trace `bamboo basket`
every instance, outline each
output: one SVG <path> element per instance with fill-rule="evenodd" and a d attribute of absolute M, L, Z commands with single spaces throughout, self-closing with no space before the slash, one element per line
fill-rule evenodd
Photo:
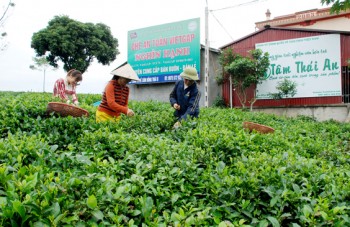
<path fill-rule="evenodd" d="M 255 131 L 256 131 L 263 134 L 272 133 L 274 132 L 274 129 L 271 127 L 252 122 L 243 122 L 243 128 L 244 128 L 250 131 L 250 132 Z"/>
<path fill-rule="evenodd" d="M 76 106 L 58 102 L 49 102 L 47 108 L 46 112 L 49 114 L 54 113 L 62 117 L 72 116 L 75 117 L 87 117 L 89 116 L 89 112 L 87 110 L 77 107 Z"/>

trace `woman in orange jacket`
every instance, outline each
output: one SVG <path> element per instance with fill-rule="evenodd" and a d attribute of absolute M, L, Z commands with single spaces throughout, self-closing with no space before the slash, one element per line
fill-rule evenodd
<path fill-rule="evenodd" d="M 136 73 L 128 63 L 126 63 L 111 72 L 114 76 L 107 84 L 103 93 L 102 100 L 96 112 L 96 122 L 111 121 L 119 121 L 121 113 L 129 116 L 133 116 L 134 114 L 133 110 L 128 107 L 129 92 L 129 88 L 127 85 L 131 80 L 140 81 Z"/>

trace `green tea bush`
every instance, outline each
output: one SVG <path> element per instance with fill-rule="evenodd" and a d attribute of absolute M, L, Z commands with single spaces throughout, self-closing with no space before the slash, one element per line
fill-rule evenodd
<path fill-rule="evenodd" d="M 3 105 L 0 115 L 0 226 L 349 226 L 350 204 L 350 124 L 332 121 L 320 122 L 307 117 L 288 118 L 256 112 L 246 112 L 238 109 L 202 108 L 199 118 L 186 120 L 179 129 L 171 129 L 174 122 L 173 110 L 169 104 L 155 101 L 144 102 L 130 101 L 130 106 L 137 114 L 131 118 L 122 116 L 120 123 L 96 123 L 93 103 L 100 100 L 101 95 L 87 94 L 80 96 L 81 107 L 89 111 L 90 116 L 79 118 L 46 115 L 46 104 L 53 100 L 50 93 L 0 92 L 0 100 Z M 276 130 L 273 134 L 261 134 L 244 130 L 242 124 L 245 120 L 271 126 Z"/>

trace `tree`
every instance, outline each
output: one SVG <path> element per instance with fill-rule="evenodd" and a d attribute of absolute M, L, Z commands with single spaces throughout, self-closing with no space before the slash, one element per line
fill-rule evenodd
<path fill-rule="evenodd" d="M 339 14 L 340 11 L 347 11 L 345 10 L 350 9 L 350 0 L 321 0 L 321 4 L 323 5 L 326 4 L 327 6 L 331 4 L 332 4 L 330 12 L 333 13 Z"/>
<path fill-rule="evenodd" d="M 15 6 L 15 4 L 10 0 L 9 1 L 6 5 L 5 4 L 4 10 L 1 14 L 0 17 L 0 28 L 2 28 L 3 27 L 9 12 L 10 8 Z M 6 50 L 7 44 L 5 40 L 7 33 L 4 31 L 0 30 L 0 51 Z"/>
<path fill-rule="evenodd" d="M 227 81 L 228 77 L 227 72 L 226 72 L 224 67 L 228 65 L 232 62 L 237 58 L 240 57 L 238 54 L 234 53 L 232 48 L 226 48 L 228 49 L 224 49 L 219 56 L 219 62 L 222 67 L 223 67 L 223 71 L 219 72 L 218 76 L 217 74 L 215 78 L 215 79 L 218 85 L 220 85 Z"/>
<path fill-rule="evenodd" d="M 109 27 L 101 23 L 95 25 L 91 23 L 82 23 L 71 19 L 67 16 L 56 16 L 49 22 L 47 27 L 33 34 L 32 39 L 31 46 L 35 51 L 38 57 L 45 56 L 50 65 L 57 68 L 60 60 L 64 63 L 63 67 L 66 72 L 73 68 L 78 70 L 84 73 L 96 57 L 98 62 L 104 65 L 108 65 L 115 60 L 119 52 L 117 48 L 118 46 L 118 40 L 112 36 L 111 32 Z"/>
<path fill-rule="evenodd" d="M 29 65 L 30 69 L 35 70 L 43 71 L 43 92 L 45 92 L 45 83 L 46 71 L 50 66 L 49 62 L 47 61 L 46 57 L 34 58 L 33 57 L 34 65 Z M 56 69 L 55 67 L 54 70 Z"/>
<path fill-rule="evenodd" d="M 250 108 L 251 112 L 256 99 L 256 85 L 261 83 L 264 79 L 265 72 L 269 66 L 269 57 L 268 53 L 263 53 L 263 51 L 259 49 L 249 51 L 250 57 L 243 57 L 230 51 L 222 53 L 227 55 L 220 60 L 223 65 L 224 69 L 224 73 L 228 73 L 231 77 L 234 88 L 242 106 L 242 108 L 245 108 L 245 104 L 247 101 L 247 88 L 251 86 L 255 86 L 253 97 L 248 101 L 250 104 Z"/>

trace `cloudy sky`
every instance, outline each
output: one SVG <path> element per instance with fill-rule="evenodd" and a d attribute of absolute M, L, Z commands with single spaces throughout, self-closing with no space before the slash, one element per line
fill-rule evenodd
<path fill-rule="evenodd" d="M 77 92 L 98 94 L 102 92 L 107 82 L 111 77 L 110 72 L 115 68 L 127 60 L 127 31 L 200 17 L 201 31 L 201 43 L 204 44 L 205 32 L 205 6 L 208 5 L 209 13 L 208 23 L 210 47 L 218 48 L 255 31 L 255 22 L 264 21 L 266 17 L 265 13 L 268 8 L 271 12 L 271 18 L 306 10 L 318 8 L 327 8 L 321 4 L 321 0 L 195 0 L 130 0 L 126 1 L 106 0 L 12 0 L 16 5 L 10 12 L 0 29 L 0 33 L 4 32 L 8 34 L 7 38 L 8 46 L 6 50 L 0 52 L 0 91 L 29 91 L 42 92 L 44 88 L 46 92 L 51 92 L 55 80 L 66 75 L 62 67 L 55 71 L 48 69 L 44 80 L 44 72 L 30 69 L 29 66 L 33 64 L 34 51 L 30 46 L 32 34 L 47 27 L 49 21 L 55 16 L 66 15 L 73 19 L 81 22 L 102 23 L 110 27 L 114 37 L 118 39 L 120 53 L 115 61 L 105 66 L 94 62 L 83 75 L 83 81 Z M 0 14 L 2 14 L 4 6 L 9 0 L 0 0 Z"/>

